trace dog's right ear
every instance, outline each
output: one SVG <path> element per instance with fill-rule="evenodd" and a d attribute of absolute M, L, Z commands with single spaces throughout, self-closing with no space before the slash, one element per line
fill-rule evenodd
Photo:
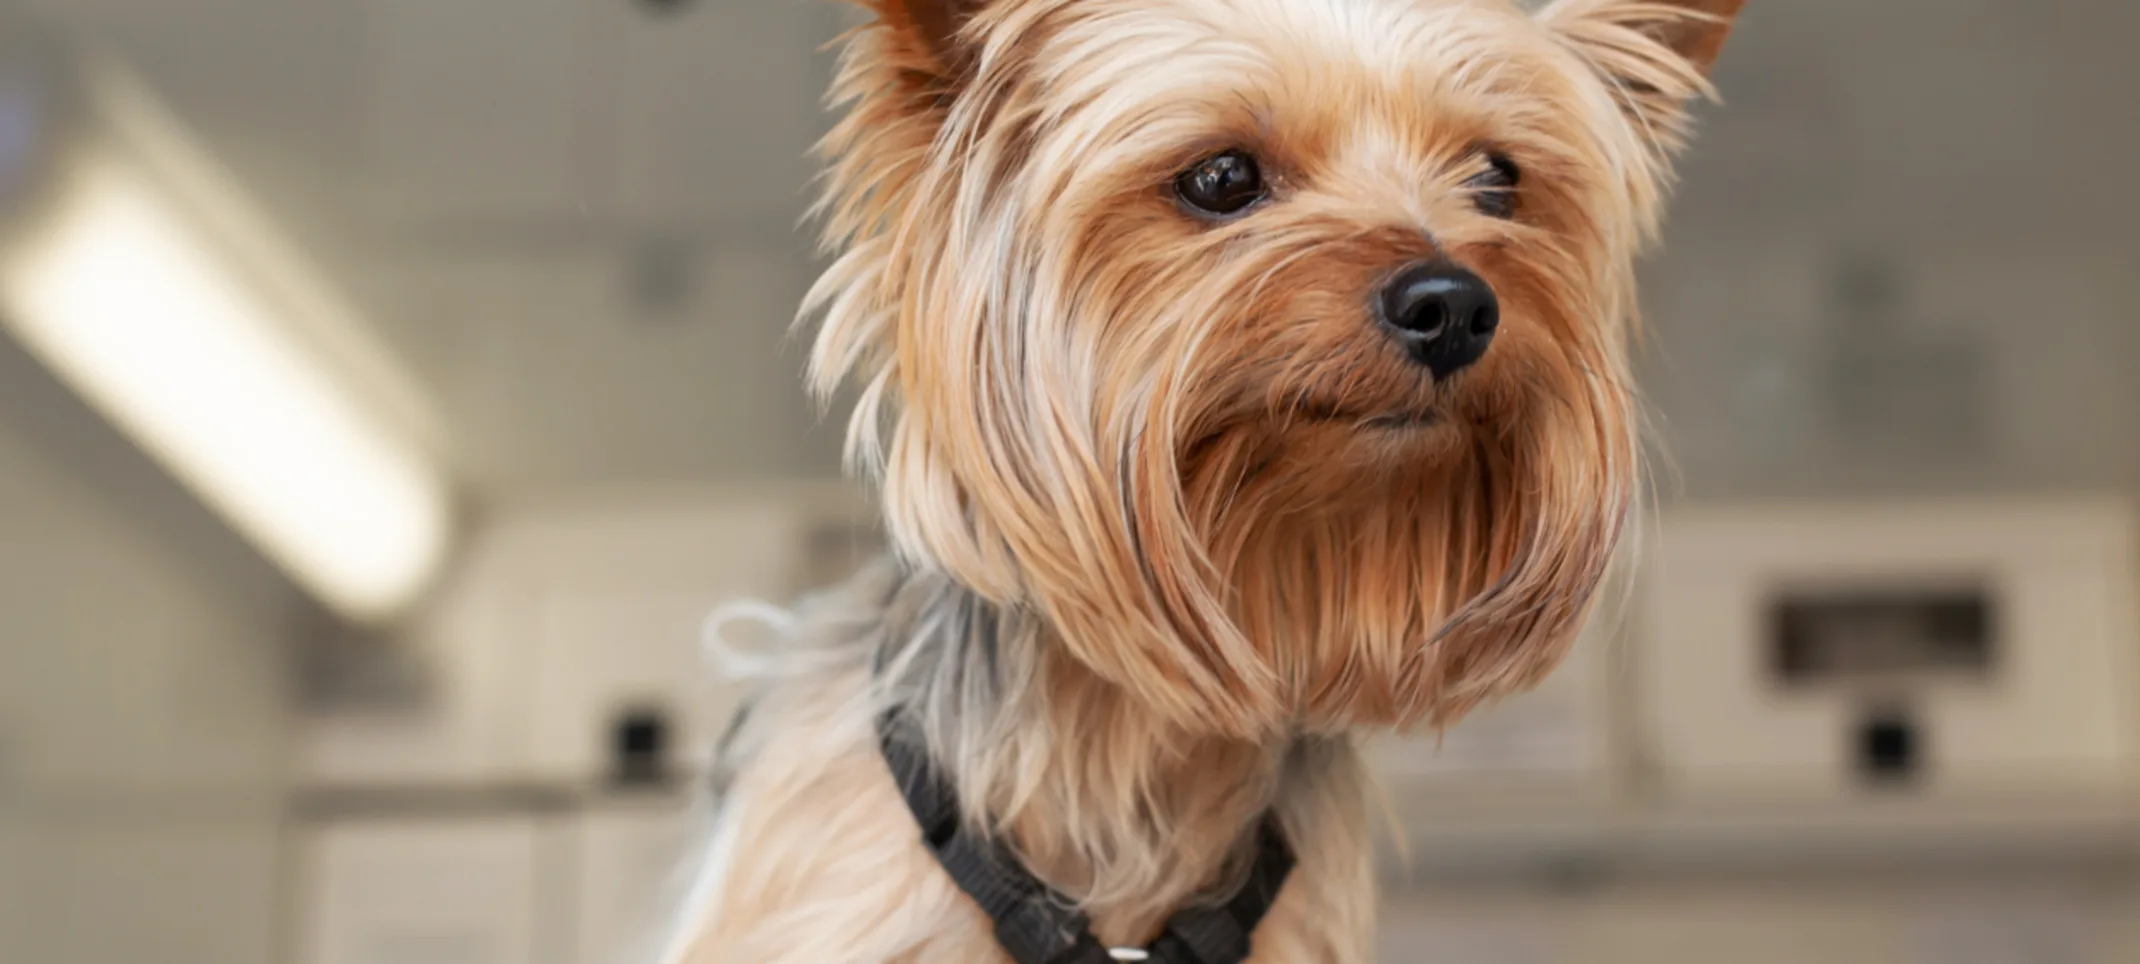
<path fill-rule="evenodd" d="M 950 77 L 961 73 L 966 65 L 970 43 L 965 31 L 974 14 L 983 6 L 985 0 L 867 0 L 867 4 L 898 40 L 911 53 L 931 64 L 941 76 Z"/>
<path fill-rule="evenodd" d="M 1605 79 L 1623 106 L 1662 155 L 1673 154 L 1685 141 L 1690 100 L 1715 94 L 1708 77 L 1746 0 L 1555 0 L 1537 12 L 1537 18 Z"/>
<path fill-rule="evenodd" d="M 1722 50 L 1746 0 L 1555 0 L 1539 11 L 1538 19 L 1589 52 L 1617 81 L 1667 87 L 1650 74 L 1687 72 L 1706 78 Z"/>

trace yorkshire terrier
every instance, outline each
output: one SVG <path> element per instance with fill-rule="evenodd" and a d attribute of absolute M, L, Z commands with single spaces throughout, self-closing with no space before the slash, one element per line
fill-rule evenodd
<path fill-rule="evenodd" d="M 1639 458 L 1628 344 L 1636 313 L 1634 259 L 1656 232 L 1671 166 L 1742 0 L 1558 0 L 1533 11 L 1508 0 L 868 0 L 869 21 L 845 38 L 822 216 L 836 257 L 805 308 L 823 321 L 809 364 L 816 391 L 859 387 L 849 455 L 878 480 L 894 557 L 784 616 L 762 687 L 724 745 L 721 820 L 669 960 L 675 964 L 1091 964 L 1358 964 L 1372 959 L 1376 879 L 1362 734 L 1451 724 L 1476 705 L 1534 684 L 1558 661 L 1585 622 L 1639 489 Z"/>

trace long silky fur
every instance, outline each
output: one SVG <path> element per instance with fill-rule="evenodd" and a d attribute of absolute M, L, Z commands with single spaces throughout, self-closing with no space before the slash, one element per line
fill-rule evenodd
<path fill-rule="evenodd" d="M 897 556 L 769 621 L 781 642 L 745 663 L 763 686 L 723 752 L 722 822 L 664 964 L 1003 962 L 986 922 L 927 854 L 878 754 L 874 721 L 894 707 L 916 722 L 976 831 L 1000 836 L 1032 871 L 1078 902 L 1104 941 L 1144 943 L 1175 909 L 1230 890 L 1256 820 L 1275 812 L 1301 861 L 1256 938 L 1255 964 L 1358 964 L 1371 958 L 1374 903 L 1367 778 L 1352 740 L 1365 729 L 1446 726 L 1480 703 L 1534 685 L 1579 633 L 1618 545 L 1640 482 L 1627 344 L 1635 318 L 1633 259 L 1656 229 L 1672 156 L 1737 0 L 1562 0 L 1533 15 L 1501 0 L 872 0 L 873 21 L 844 39 L 822 217 L 833 261 L 805 308 L 822 319 L 810 371 L 820 394 L 859 385 L 849 457 L 877 481 Z M 1411 259 L 1459 256 L 1495 284 L 1507 319 L 1487 358 L 1448 384 L 1428 383 L 1377 336 L 1362 306 L 1379 279 Z M 1162 202 L 1170 173 L 1226 142 L 1261 139 L 1274 165 L 1300 171 L 1283 202 L 1236 221 L 1204 225 Z M 1480 217 L 1466 194 L 1484 143 L 1524 162 L 1523 213 L 1513 221 Z M 1376 420 L 1416 411 L 1417 430 L 1387 432 Z"/>

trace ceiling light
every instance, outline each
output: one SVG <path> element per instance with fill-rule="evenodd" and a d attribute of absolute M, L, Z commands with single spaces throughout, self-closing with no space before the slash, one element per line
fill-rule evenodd
<path fill-rule="evenodd" d="M 94 71 L 68 91 L 79 113 L 41 131 L 65 136 L 36 158 L 37 178 L 9 199 L 17 216 L 0 245 L 0 318 L 27 349 L 322 602 L 350 618 L 369 621 L 391 616 L 419 597 L 441 566 L 452 532 L 451 490 L 424 438 L 412 394 L 383 373 L 378 356 L 356 349 L 351 312 L 148 101 L 115 75 Z"/>

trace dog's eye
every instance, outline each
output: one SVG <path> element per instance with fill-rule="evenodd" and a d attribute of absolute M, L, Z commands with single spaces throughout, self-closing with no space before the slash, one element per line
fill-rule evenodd
<path fill-rule="evenodd" d="M 1263 198 L 1268 192 L 1258 164 L 1253 156 L 1240 150 L 1232 150 L 1207 158 L 1179 174 L 1173 183 L 1177 198 L 1194 211 L 1211 216 L 1226 216 L 1241 212 Z"/>
<path fill-rule="evenodd" d="M 1517 190 L 1521 177 L 1521 170 L 1510 158 L 1496 154 L 1487 158 L 1489 169 L 1471 178 L 1465 183 L 1472 193 L 1473 202 L 1480 212 L 1490 217 L 1506 219 L 1514 216 L 1517 199 Z"/>

